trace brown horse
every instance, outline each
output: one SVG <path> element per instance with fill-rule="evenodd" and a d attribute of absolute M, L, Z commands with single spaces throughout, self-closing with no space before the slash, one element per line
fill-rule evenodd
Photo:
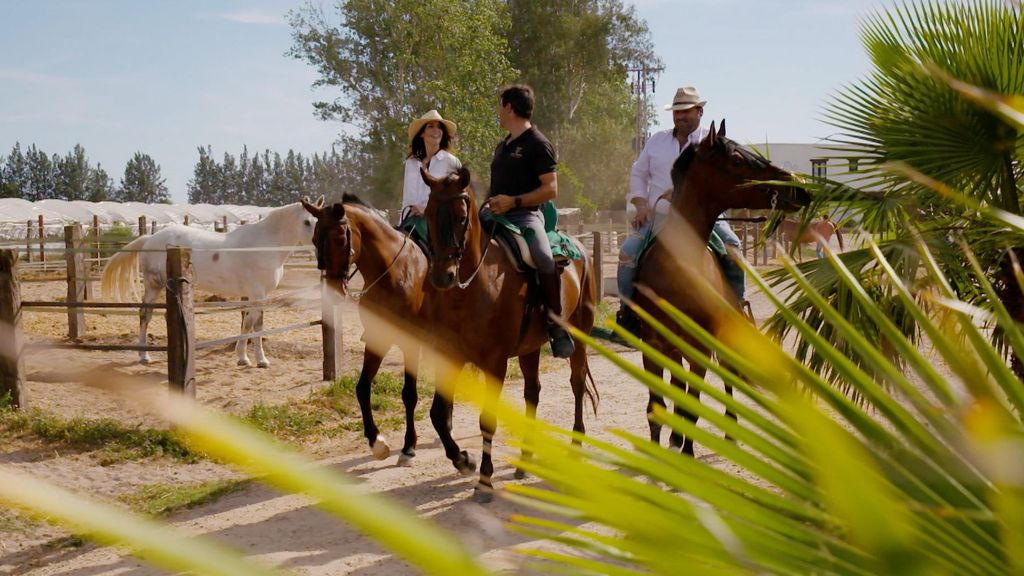
<path fill-rule="evenodd" d="M 787 244 L 794 243 L 798 245 L 807 244 L 816 244 L 816 252 L 819 259 L 824 257 L 823 244 L 829 244 L 832 234 L 836 235 L 840 249 L 844 250 L 844 242 L 841 232 L 835 224 L 826 217 L 810 221 L 804 227 L 801 221 L 793 219 L 783 219 L 779 224 L 778 228 L 781 232 L 784 240 Z M 798 247 L 796 251 L 798 260 L 802 260 L 802 254 Z"/>
<path fill-rule="evenodd" d="M 711 333 L 716 335 L 722 323 L 721 297 L 739 311 L 738 298 L 727 282 L 714 255 L 706 248 L 716 217 L 726 210 L 744 208 L 794 210 L 809 203 L 809 195 L 800 188 L 763 184 L 752 185 L 751 181 L 791 181 L 791 175 L 725 137 L 725 121 L 717 133 L 713 123 L 709 134 L 698 145 L 687 147 L 675 162 L 672 169 L 672 215 L 640 262 L 636 284 L 649 288 L 637 292 L 636 304 L 667 325 L 674 324 L 648 297 L 651 293 L 666 300 Z M 678 363 L 685 355 L 645 323 L 639 334 L 643 340 Z M 647 409 L 652 441 L 660 443 L 661 425 L 650 418 L 655 405 L 665 406 L 664 398 L 651 391 Z M 692 456 L 692 440 L 673 432 L 669 444 Z M 646 370 L 662 378 L 663 370 L 646 355 L 643 360 Z M 707 370 L 688 358 L 690 371 L 701 378 Z M 698 417 L 676 405 L 675 412 L 695 423 Z M 706 354 L 708 350 L 690 337 L 683 335 L 684 340 Z M 700 391 L 691 386 L 687 392 L 699 399 Z M 673 385 L 685 389 L 685 383 L 673 377 Z M 732 387 L 727 385 L 725 391 L 732 395 Z"/>
<path fill-rule="evenodd" d="M 529 280 L 495 243 L 490 234 L 483 230 L 472 191 L 469 187 L 470 173 L 463 167 L 459 172 L 439 180 L 422 170 L 423 178 L 431 190 L 425 211 L 431 250 L 429 278 L 440 292 L 431 305 L 432 323 L 440 350 L 457 368 L 470 363 L 481 369 L 500 386 L 505 379 L 508 359 L 518 355 L 524 378 L 524 395 L 528 417 L 535 418 L 540 393 L 539 362 L 541 348 L 548 340 L 545 328 L 545 310 L 527 300 L 531 291 Z M 561 273 L 563 311 L 569 323 L 588 334 L 594 323 L 596 286 L 585 251 L 577 245 L 585 258 L 565 267 Z M 570 359 L 571 373 L 570 382 L 575 399 L 573 430 L 584 434 L 583 399 L 585 393 L 596 407 L 597 391 L 589 372 L 586 347 L 577 341 Z M 486 502 L 493 498 L 491 448 L 496 425 L 493 415 L 484 409 L 480 418 L 483 448 L 479 480 L 474 492 L 474 500 Z M 459 467 L 460 448 L 454 441 L 446 442 L 442 435 L 446 455 Z M 436 414 L 447 418 L 444 422 L 435 421 L 435 428 L 442 423 L 450 427 L 451 399 L 446 396 L 446 412 Z M 453 382 L 457 374 L 439 374 L 438 383 Z M 529 452 L 524 448 L 523 458 L 529 458 Z"/>
<path fill-rule="evenodd" d="M 381 319 L 405 326 L 421 333 L 424 325 L 424 286 L 429 263 L 422 250 L 406 235 L 396 230 L 370 207 L 354 196 L 345 193 L 342 201 L 325 208 L 303 201 L 304 208 L 317 218 L 312 241 L 316 248 L 319 268 L 324 271 L 329 284 L 340 293 L 348 294 L 348 282 L 353 264 L 365 280 L 359 304 L 360 315 L 364 328 L 365 349 L 362 367 L 356 389 L 365 435 L 376 459 L 385 459 L 390 453 L 390 448 L 374 423 L 371 405 L 371 384 L 392 344 L 373 324 Z M 404 442 L 398 461 L 399 465 L 409 465 L 414 457 L 417 438 L 414 419 L 417 396 L 416 382 L 420 348 L 406 342 L 402 348 L 405 364 L 402 398 L 405 409 L 406 427 Z"/>

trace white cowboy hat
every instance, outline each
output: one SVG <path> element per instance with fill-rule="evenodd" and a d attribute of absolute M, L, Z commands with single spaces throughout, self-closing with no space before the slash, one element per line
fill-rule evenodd
<path fill-rule="evenodd" d="M 689 86 L 678 88 L 672 103 L 664 107 L 665 110 L 687 110 L 694 107 L 702 107 L 706 104 L 706 100 L 702 100 L 698 91 L 695 87 Z"/>
<path fill-rule="evenodd" d="M 429 111 L 419 118 L 413 121 L 409 127 L 408 136 L 410 143 L 426 123 L 437 121 L 441 123 L 446 127 L 449 139 L 455 136 L 457 129 L 457 124 L 451 121 L 443 119 L 436 109 Z"/>

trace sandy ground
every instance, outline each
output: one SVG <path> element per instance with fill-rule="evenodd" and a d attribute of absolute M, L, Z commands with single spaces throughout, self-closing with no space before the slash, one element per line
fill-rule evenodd
<path fill-rule="evenodd" d="M 417 572 L 372 542 L 312 506 L 308 500 L 255 484 L 211 504 L 174 514 L 168 520 L 189 533 L 211 536 L 264 562 L 301 574 L 395 575 Z M 389 495 L 455 533 L 493 566 L 515 570 L 522 560 L 514 548 L 542 545 L 506 530 L 502 524 L 513 514 L 528 510 L 501 498 L 484 507 L 469 500 L 476 477 L 457 477 L 427 419 L 419 422 L 419 454 L 412 468 L 396 467 L 395 455 L 384 461 L 373 460 L 359 432 L 306 449 L 323 464 L 357 479 L 368 490 Z M 265 347 L 273 365 L 267 369 L 236 367 L 234 352 L 224 348 L 202 352 L 197 360 L 197 400 L 207 405 L 242 414 L 255 402 L 273 403 L 304 395 L 321 385 L 320 328 L 314 327 L 269 338 Z M 132 352 L 75 352 L 50 350 L 27 353 L 28 404 L 67 416 L 113 416 L 128 422 L 148 423 L 149 418 L 117 398 L 69 381 L 68 373 L 87 365 L 151 378 L 153 395 L 166 394 L 166 361 L 161 353 L 150 366 L 139 366 Z M 0 462 L 66 488 L 109 499 L 155 482 L 188 483 L 233 477 L 236 472 L 213 463 L 182 464 L 164 458 L 103 467 L 87 454 L 59 454 L 34 445 L 5 446 Z M 50 548 L 43 544 L 66 533 L 47 524 L 0 533 L 0 573 L 43 575 L 162 574 L 116 549 L 87 545 L 76 548 Z M 601 356 L 590 353 L 591 368 L 602 397 L 598 415 L 587 414 L 588 433 L 611 441 L 610 429 L 626 429 L 646 436 L 646 390 Z M 568 363 L 559 362 L 543 373 L 539 418 L 571 428 L 572 401 L 568 383 Z M 88 316 L 87 342 L 130 343 L 136 339 L 137 319 L 134 315 Z M 66 315 L 25 312 L 23 326 L 31 342 L 58 341 L 66 334 Z M 481 444 L 476 409 L 464 405 L 455 407 L 454 434 L 457 441 L 478 458 Z M 351 302 L 344 309 L 345 372 L 358 372 L 361 355 L 361 327 Z M 319 318 L 319 301 L 313 299 L 266 313 L 267 328 Z M 199 316 L 197 331 L 201 340 L 238 334 L 238 313 Z M 65 295 L 64 283 L 26 283 L 22 285 L 23 300 L 59 300 Z M 514 454 L 500 428 L 496 441 L 496 486 L 515 481 L 506 459 Z M 316 285 L 316 270 L 290 268 L 280 289 L 285 292 Z M 507 381 L 505 399 L 521 404 L 522 380 Z M 152 342 L 164 339 L 163 319 L 157 316 L 151 324 Z M 764 319 L 769 311 L 763 298 L 753 296 L 755 316 Z M 393 351 L 387 358 L 383 370 L 400 371 L 400 355 Z M 638 352 L 612 345 L 626 358 L 640 365 Z M 698 457 L 724 465 L 698 446 Z M 393 449 L 400 441 L 400 432 L 389 432 Z M 604 270 L 615 270 L 609 257 Z"/>

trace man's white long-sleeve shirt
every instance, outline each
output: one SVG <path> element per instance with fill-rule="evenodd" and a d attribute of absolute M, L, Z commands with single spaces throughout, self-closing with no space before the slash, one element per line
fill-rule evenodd
<path fill-rule="evenodd" d="M 673 164 L 679 155 L 687 146 L 696 145 L 706 136 L 707 130 L 701 126 L 690 134 L 685 144 L 681 146 L 671 129 L 655 133 L 648 140 L 631 168 L 629 191 L 627 198 L 627 207 L 632 204 L 632 199 L 638 197 L 647 199 L 648 205 L 660 214 L 667 214 L 669 209 L 669 201 L 658 202 L 659 196 L 672 189 L 671 170 Z"/>

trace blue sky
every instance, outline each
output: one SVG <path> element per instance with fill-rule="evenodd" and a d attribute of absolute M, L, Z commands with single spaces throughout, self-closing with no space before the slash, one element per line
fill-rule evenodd
<path fill-rule="evenodd" d="M 317 74 L 304 63 L 284 56 L 292 42 L 284 14 L 302 3 L 297 0 L 89 0 L 0 0 L 0 154 L 7 155 L 16 141 L 62 155 L 81 142 L 93 164 L 98 162 L 119 182 L 126 161 L 137 150 L 151 155 L 161 166 L 173 199 L 183 203 L 199 146 L 211 145 L 217 157 L 228 151 L 236 155 L 243 149 L 313 153 L 329 149 L 342 125 L 319 121 L 313 116 L 312 101 L 333 95 L 310 89 Z M 859 0 L 638 0 L 634 5 L 648 24 L 665 69 L 656 82 L 655 104 L 668 103 L 678 85 L 696 85 L 709 101 L 704 120 L 727 118 L 729 136 L 744 142 L 813 142 L 834 132 L 820 120 L 822 109 L 836 90 L 864 76 L 870 68 L 858 38 L 858 17 L 880 4 Z M 671 122 L 667 112 L 659 112 L 658 121 L 666 128 Z"/>

